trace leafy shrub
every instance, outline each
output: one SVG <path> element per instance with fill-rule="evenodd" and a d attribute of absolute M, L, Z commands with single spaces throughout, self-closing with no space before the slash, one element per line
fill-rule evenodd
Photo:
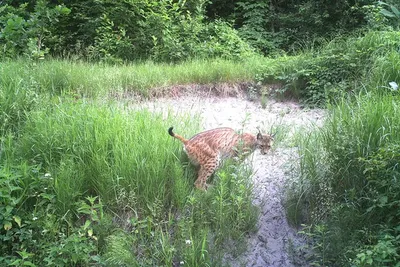
<path fill-rule="evenodd" d="M 270 55 L 276 53 L 282 45 L 284 41 L 287 41 L 284 33 L 280 32 L 278 33 L 273 31 L 273 26 L 271 25 L 276 18 L 270 8 L 270 3 L 267 1 L 239 1 L 237 4 L 237 12 L 243 16 L 243 25 L 238 30 L 241 37 L 265 55 Z"/>
<path fill-rule="evenodd" d="M 264 83 L 268 83 L 277 81 L 284 84 L 282 89 L 278 93 L 294 96 L 303 100 L 305 104 L 312 105 L 323 106 L 327 103 L 339 99 L 350 91 L 354 91 L 354 84 L 360 83 L 362 79 L 369 81 L 363 84 L 372 90 L 379 86 L 386 85 L 391 81 L 396 81 L 400 78 L 398 75 L 398 64 L 393 64 L 398 58 L 398 52 L 400 45 L 400 36 L 398 32 L 390 31 L 388 32 L 370 32 L 360 38 L 340 39 L 335 40 L 328 44 L 316 53 L 310 53 L 302 54 L 298 56 L 278 58 L 274 64 L 265 67 L 258 76 L 258 80 Z"/>
<path fill-rule="evenodd" d="M 44 174 L 39 166 L 30 166 L 25 164 L 15 167 L 4 165 L 0 165 L 0 212 L 0 231 L 1 249 L 3 253 L 0 257 L 0 263 L 9 266 L 34 266 L 45 262 L 50 266 L 68 266 L 92 262 L 97 262 L 92 258 L 88 257 L 88 255 L 97 253 L 96 239 L 92 232 L 87 231 L 93 228 L 91 224 L 101 221 L 92 217 L 84 221 L 83 225 L 74 226 L 55 214 L 56 195 L 53 190 L 53 180 L 50 174 Z M 98 206 L 92 206 L 93 210 L 101 208 Z M 83 214 L 78 209 L 78 214 Z"/>
<path fill-rule="evenodd" d="M 399 232 L 400 230 L 398 227 L 391 233 L 387 231 L 379 234 L 377 239 L 373 245 L 367 245 L 362 247 L 357 250 L 356 258 L 351 262 L 351 267 L 381 266 L 398 266 L 400 261 L 399 246 L 400 248 L 400 236 Z"/>
<path fill-rule="evenodd" d="M 88 47 L 89 57 L 98 61 L 103 61 L 109 63 L 120 63 L 124 60 L 130 60 L 135 59 L 135 55 L 131 54 L 134 50 L 134 46 L 132 42 L 123 27 L 117 27 L 115 30 L 114 24 L 107 16 L 105 13 L 101 18 L 100 26 L 96 30 L 97 35 L 96 35 L 93 46 Z"/>
<path fill-rule="evenodd" d="M 331 39 L 337 36 L 354 32 L 370 25 L 383 24 L 387 22 L 382 23 L 382 16 L 376 2 L 371 0 L 365 1 L 358 0 L 354 1 L 343 0 L 337 1 L 333 4 L 329 4 L 324 0 L 279 1 L 267 1 L 245 0 L 234 1 L 234 3 L 228 3 L 224 0 L 218 0 L 209 5 L 209 13 L 213 9 L 218 13 L 213 15 L 218 17 L 218 15 L 227 14 L 224 18 L 235 21 L 235 26 L 239 31 L 244 39 L 264 53 L 264 55 L 270 55 L 283 50 L 287 52 L 297 51 L 306 44 L 312 44 L 317 47 L 324 44 L 326 39 Z M 225 9 L 231 7 L 231 13 Z"/>
<path fill-rule="evenodd" d="M 388 18 L 392 21 L 394 27 L 398 30 L 400 27 L 400 12 L 396 6 L 394 5 L 389 4 L 382 1 L 379 1 L 378 4 L 379 4 L 381 8 L 380 13 L 384 16 Z"/>
<path fill-rule="evenodd" d="M 240 38 L 236 30 L 232 29 L 230 25 L 222 21 L 218 21 L 207 24 L 202 21 L 202 17 L 193 17 L 189 14 L 185 16 L 178 16 L 179 19 L 174 22 L 166 22 L 166 29 L 163 30 L 163 34 L 159 37 L 153 36 L 152 59 L 159 61 L 171 61 L 173 62 L 196 58 L 223 58 L 237 60 L 243 59 L 254 54 L 253 49 L 244 41 Z"/>
<path fill-rule="evenodd" d="M 196 58 L 212 58 L 219 57 L 241 59 L 253 53 L 253 49 L 239 37 L 238 33 L 228 24 L 222 21 L 206 22 L 203 14 L 206 1 L 186 1 L 182 2 L 166 1 L 135 1 L 111 2 L 107 0 L 95 1 L 90 0 L 82 1 L 72 1 L 68 3 L 69 8 L 63 5 L 54 5 L 45 0 L 40 0 L 32 7 L 26 4 L 16 7 L 6 5 L 0 9 L 0 25 L 4 26 L 0 36 L 0 42 L 3 46 L 0 56 L 12 57 L 23 55 L 36 59 L 43 59 L 46 54 L 83 57 L 110 63 L 119 63 L 132 60 L 152 59 L 156 61 L 162 61 L 173 62 Z"/>
<path fill-rule="evenodd" d="M 59 17 L 69 14 L 70 10 L 63 5 L 51 6 L 46 0 L 36 1 L 33 12 L 28 10 L 27 9 L 28 4 L 22 4 L 18 7 L 15 8 L 10 5 L 5 5 L 0 8 L 0 24 L 2 29 L 0 33 L 0 43 L 3 47 L 0 51 L 0 57 L 14 57 L 23 54 L 29 58 L 38 59 L 43 59 L 49 50 L 56 38 L 54 27 L 57 22 Z"/>

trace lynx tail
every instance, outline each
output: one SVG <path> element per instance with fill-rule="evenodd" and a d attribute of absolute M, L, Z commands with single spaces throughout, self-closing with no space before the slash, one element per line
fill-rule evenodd
<path fill-rule="evenodd" d="M 171 135 L 171 136 L 176 138 L 181 141 L 181 142 L 185 144 L 188 140 L 177 134 L 173 133 L 173 127 L 170 127 L 168 130 L 169 135 Z"/>

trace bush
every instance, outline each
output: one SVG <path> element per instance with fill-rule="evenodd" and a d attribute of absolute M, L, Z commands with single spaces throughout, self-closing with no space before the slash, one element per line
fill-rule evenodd
<path fill-rule="evenodd" d="M 40 166 L 31 166 L 25 163 L 15 167 L 8 165 L 0 165 L 0 212 L 0 231 L 1 249 L 0 264 L 10 266 L 33 266 L 45 263 L 51 266 L 68 266 L 93 263 L 98 262 L 89 256 L 98 253 L 96 237 L 91 231 L 94 225 L 99 223 L 103 218 L 89 216 L 84 219 L 82 224 L 72 225 L 63 220 L 59 220 L 56 214 L 56 196 L 53 190 L 53 178 L 48 173 L 44 173 Z M 85 214 L 85 206 L 79 206 L 78 213 L 79 217 Z M 102 206 L 92 204 L 88 209 L 99 210 Z"/>
<path fill-rule="evenodd" d="M 28 10 L 27 3 L 21 5 L 16 8 L 6 4 L 0 8 L 0 24 L 2 29 L 0 33 L 0 43 L 3 47 L 0 51 L 0 57 L 14 57 L 19 55 L 23 55 L 33 59 L 43 59 L 45 55 L 49 52 L 50 48 L 57 37 L 55 33 L 55 25 L 58 21 L 59 17 L 64 16 L 69 14 L 70 10 L 63 5 L 52 6 L 46 0 L 36 1 L 33 10 Z"/>
<path fill-rule="evenodd" d="M 197 58 L 201 59 L 214 58 L 221 58 L 235 60 L 241 60 L 246 58 L 255 54 L 254 50 L 244 41 L 240 38 L 236 30 L 232 29 L 230 25 L 222 21 L 218 21 L 207 24 L 202 21 L 201 17 L 193 17 L 189 15 L 183 17 L 183 20 L 181 15 L 178 20 L 174 22 L 167 22 L 166 27 L 163 31 L 163 34 L 158 38 L 153 36 L 153 42 L 154 46 L 151 50 L 151 58 L 158 61 L 174 62 Z"/>
<path fill-rule="evenodd" d="M 205 1 L 190 2 L 156 1 L 117 1 L 111 2 L 107 0 L 95 1 L 90 0 L 82 1 L 70 1 L 68 8 L 63 5 L 54 5 L 46 0 L 42 0 L 32 5 L 24 4 L 16 7 L 9 5 L 0 8 L 0 25 L 3 26 L 0 37 L 0 45 L 4 46 L 0 53 L 0 57 L 14 57 L 23 55 L 33 59 L 43 59 L 45 55 L 80 57 L 96 61 L 101 61 L 113 64 L 136 60 L 144 60 L 151 59 L 157 61 L 174 62 L 197 58 L 209 58 L 222 57 L 232 59 L 242 59 L 249 55 L 254 53 L 252 48 L 240 38 L 237 32 L 228 24 L 222 21 L 206 22 L 203 14 Z"/>
<path fill-rule="evenodd" d="M 272 65 L 266 66 L 261 72 L 258 78 L 262 83 L 278 82 L 283 84 L 283 88 L 278 93 L 289 95 L 301 99 L 305 104 L 310 105 L 325 106 L 327 103 L 336 101 L 346 95 L 350 91 L 357 92 L 361 90 L 353 89 L 363 81 L 363 86 L 371 90 L 383 85 L 387 86 L 389 82 L 400 80 L 397 64 L 393 63 L 398 60 L 398 50 L 400 46 L 400 37 L 399 32 L 390 32 L 370 32 L 360 38 L 338 39 L 333 41 L 324 46 L 321 50 L 315 53 L 307 53 L 291 57 L 280 58 Z"/>
<path fill-rule="evenodd" d="M 351 266 L 354 267 L 379 266 L 397 266 L 400 261 L 400 253 L 399 249 L 400 245 L 400 236 L 398 227 L 393 231 L 389 232 L 386 230 L 380 233 L 374 241 L 374 244 L 366 245 L 361 248 L 357 249 L 356 258 L 352 259 Z"/>

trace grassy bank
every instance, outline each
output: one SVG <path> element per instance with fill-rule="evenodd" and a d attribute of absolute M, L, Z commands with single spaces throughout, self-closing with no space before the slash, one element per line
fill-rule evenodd
<path fill-rule="evenodd" d="M 315 106 L 325 106 L 328 102 L 332 103 L 351 92 L 380 87 L 390 80 L 394 80 L 399 70 L 398 63 L 398 46 L 400 42 L 400 35 L 398 31 L 378 32 L 373 31 L 361 36 L 335 39 L 319 49 L 310 49 L 293 56 L 283 56 L 275 58 L 251 57 L 241 61 L 232 61 L 220 59 L 208 60 L 196 60 L 175 64 L 167 64 L 147 62 L 122 65 L 111 65 L 79 61 L 57 60 L 34 61 L 18 60 L 2 62 L 0 69 L 0 83 L 3 88 L 15 87 L 27 89 L 36 93 L 47 93 L 53 95 L 61 95 L 67 93 L 76 97 L 105 97 L 114 93 L 128 92 L 146 96 L 162 92 L 167 88 L 176 85 L 251 82 L 253 87 L 248 89 L 254 91 L 259 95 L 263 94 L 269 90 L 270 84 L 275 84 L 274 89 L 268 92 L 277 96 L 295 98 L 308 105 Z"/>
<path fill-rule="evenodd" d="M 400 140 L 399 129 L 399 95 L 397 86 L 400 82 L 399 53 L 400 37 L 399 32 L 376 33 L 372 32 L 362 38 L 350 39 L 340 42 L 333 42 L 321 51 L 325 56 L 327 51 L 337 51 L 333 61 L 323 61 L 332 64 L 333 68 L 326 68 L 327 74 L 333 76 L 344 72 L 333 72 L 338 59 L 350 63 L 346 65 L 350 68 L 352 75 L 359 75 L 358 79 L 340 80 L 328 85 L 340 90 L 349 86 L 348 81 L 353 81 L 354 85 L 341 92 L 347 92 L 329 104 L 329 115 L 322 129 L 311 129 L 309 133 L 301 134 L 298 140 L 300 157 L 298 168 L 299 179 L 294 181 L 289 190 L 286 203 L 288 216 L 294 224 L 306 223 L 304 233 L 312 238 L 311 248 L 315 253 L 313 263 L 324 266 L 397 266 L 400 259 L 399 242 L 399 193 L 398 148 Z M 325 82 L 330 80 L 324 76 Z"/>
<path fill-rule="evenodd" d="M 206 193 L 194 190 L 195 171 L 188 166 L 187 159 L 181 156 L 181 145 L 169 136 L 166 131 L 170 125 L 176 125 L 184 135 L 190 136 L 199 130 L 198 119 L 170 114 L 167 118 L 145 111 L 124 110 L 113 104 L 106 105 L 63 98 L 59 100 L 39 99 L 37 107 L 26 113 L 23 125 L 18 125 L 2 137 L 0 154 L 2 215 L 0 237 L 3 254 L 0 258 L 1 264 L 25 264 L 65 266 L 77 265 L 84 266 L 95 264 L 109 266 L 171 266 L 182 261 L 192 266 L 216 265 L 223 252 L 223 244 L 229 240 L 241 240 L 244 232 L 251 231 L 256 221 L 256 211 L 251 202 L 250 170 L 230 164 L 220 170 L 215 179 L 215 186 Z"/>
<path fill-rule="evenodd" d="M 186 84 L 202 84 L 224 82 L 230 83 L 252 81 L 260 66 L 265 63 L 265 59 L 261 58 L 251 58 L 244 62 L 236 62 L 225 60 L 204 60 L 192 61 L 176 65 L 149 62 L 115 66 L 82 62 L 61 60 L 49 60 L 42 62 L 31 62 L 22 60 L 3 62 L 0 70 L 1 84 L 6 85 L 18 83 L 20 87 L 31 88 L 38 92 L 44 92 L 58 95 L 67 92 L 80 96 L 91 97 L 103 96 L 115 92 L 135 92 L 146 96 L 154 90 L 162 90 L 162 87 Z"/>
<path fill-rule="evenodd" d="M 291 187 L 287 204 L 289 217 L 295 222 L 307 222 L 305 233 L 313 238 L 313 247 L 316 252 L 315 262 L 324 266 L 396 266 L 400 259 L 398 254 L 399 242 L 400 200 L 399 179 L 399 152 L 400 136 L 399 131 L 400 119 L 400 97 L 397 93 L 384 93 L 380 92 L 357 96 L 355 100 L 345 100 L 330 109 L 330 114 L 323 128 L 312 134 L 303 135 L 300 139 L 300 154 L 302 155 L 299 167 L 301 176 Z"/>
<path fill-rule="evenodd" d="M 112 66 L 55 60 L 36 62 L 19 60 L 3 62 L 0 68 L 0 134 L 0 194 L 1 203 L 0 232 L 1 248 L 0 265 L 73 266 L 171 266 L 182 263 L 191 266 L 217 266 L 225 250 L 239 254 L 244 234 L 253 230 L 258 213 L 251 201 L 250 168 L 228 164 L 215 175 L 213 188 L 206 193 L 194 190 L 193 183 L 197 174 L 182 154 L 181 145 L 169 136 L 166 130 L 173 124 L 184 136 L 190 136 L 199 131 L 201 122 L 195 117 L 156 114 L 146 110 L 133 110 L 114 102 L 108 95 L 117 92 L 133 92 L 145 95 L 152 89 L 176 84 L 248 81 L 252 74 L 249 65 L 241 67 L 230 61 L 200 61 L 177 65 L 168 65 L 147 63 L 122 66 Z M 225 242 L 234 242 L 236 248 L 224 249 Z"/>

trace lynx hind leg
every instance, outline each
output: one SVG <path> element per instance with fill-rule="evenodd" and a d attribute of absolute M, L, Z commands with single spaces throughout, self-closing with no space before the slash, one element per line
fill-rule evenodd
<path fill-rule="evenodd" d="M 218 158 L 216 158 L 211 160 L 205 164 L 201 166 L 198 173 L 198 177 L 195 183 L 196 188 L 200 189 L 201 190 L 206 190 L 207 188 L 207 183 L 206 185 L 207 180 L 214 172 L 217 169 L 219 162 Z"/>

